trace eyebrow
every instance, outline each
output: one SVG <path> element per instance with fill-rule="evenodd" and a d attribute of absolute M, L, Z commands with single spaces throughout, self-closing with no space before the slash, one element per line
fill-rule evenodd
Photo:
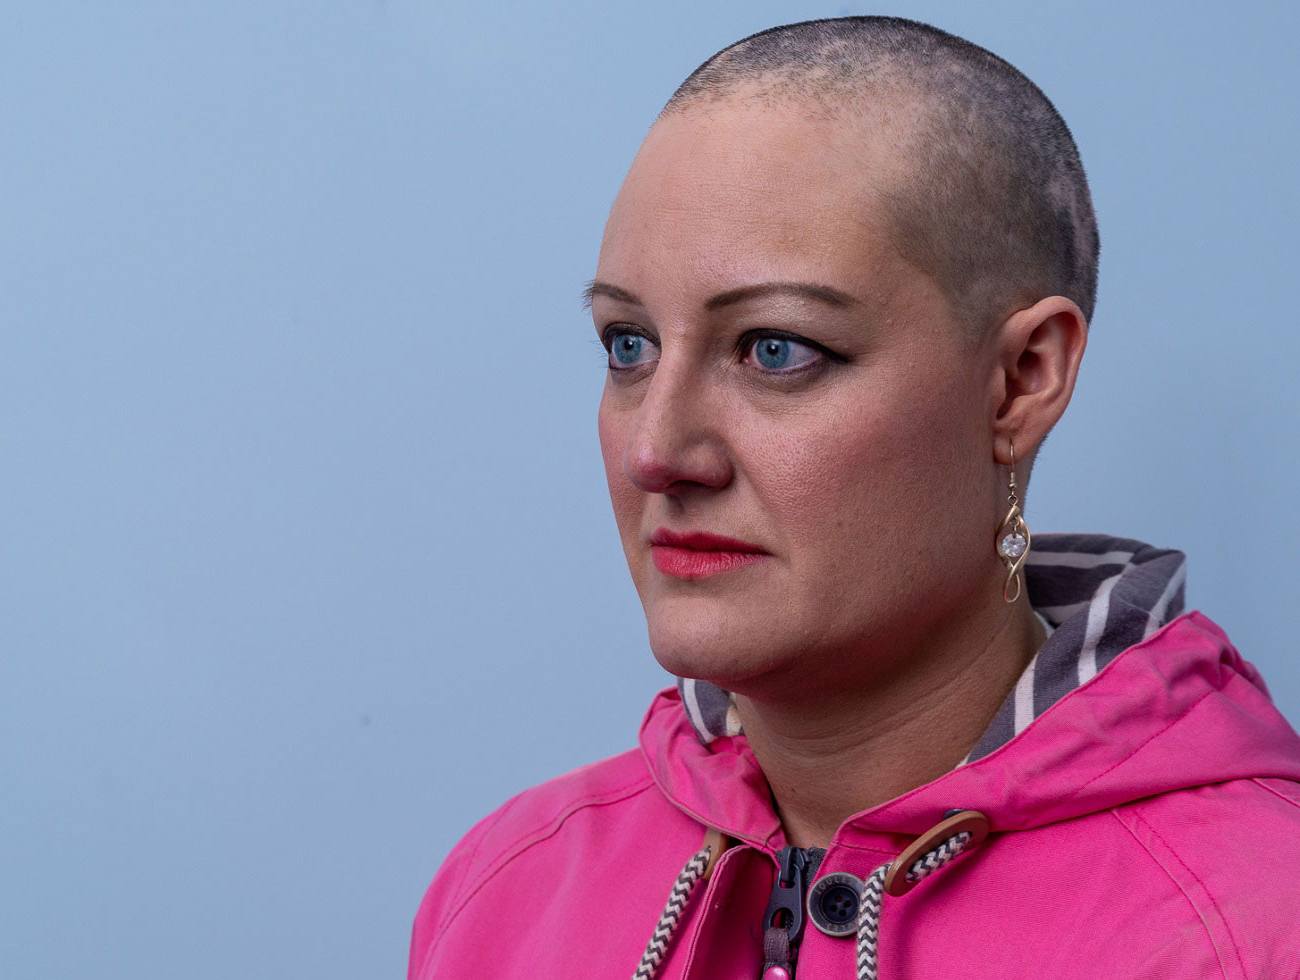
<path fill-rule="evenodd" d="M 846 292 L 825 285 L 803 282 L 775 281 L 739 287 L 716 294 L 704 302 L 705 311 L 713 311 L 747 300 L 774 295 L 794 295 L 811 299 L 838 308 L 848 308 L 860 305 L 860 301 Z M 595 295 L 601 295 L 630 304 L 644 307 L 644 303 L 634 294 L 620 287 L 598 280 L 592 280 L 582 289 L 581 297 L 583 309 L 590 309 Z"/>

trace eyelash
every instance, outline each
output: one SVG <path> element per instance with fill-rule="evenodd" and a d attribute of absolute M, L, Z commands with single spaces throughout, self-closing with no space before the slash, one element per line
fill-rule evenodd
<path fill-rule="evenodd" d="M 737 341 L 736 355 L 747 354 L 756 342 L 770 338 L 786 340 L 808 348 L 821 355 L 821 359 L 812 361 L 797 368 L 785 370 L 769 370 L 759 369 L 760 374 L 780 378 L 797 377 L 822 367 L 827 360 L 838 362 L 846 359 L 811 341 L 795 334 L 773 329 L 760 329 L 745 332 Z M 622 335 L 639 336 L 654 344 L 653 338 L 643 330 L 611 327 L 602 335 L 602 343 L 608 358 L 612 358 L 612 346 L 615 338 Z M 616 367 L 607 360 L 609 371 L 614 374 L 623 374 L 637 370 L 638 366 L 626 367 Z"/>

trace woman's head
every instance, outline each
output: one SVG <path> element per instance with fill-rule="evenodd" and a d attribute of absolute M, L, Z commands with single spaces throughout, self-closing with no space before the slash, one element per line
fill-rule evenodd
<path fill-rule="evenodd" d="M 732 690 L 755 694 L 796 670 L 807 683 L 848 683 L 888 667 L 936 626 L 1000 599 L 1005 570 L 994 552 L 994 535 L 1007 509 L 1007 465 L 1013 440 L 1022 499 L 1032 455 L 1067 406 L 1086 339 L 1086 320 L 1077 302 L 1060 295 L 1038 296 L 1006 311 L 992 328 L 978 333 L 952 292 L 900 240 L 896 207 L 918 161 L 918 120 L 929 118 L 895 85 L 886 97 L 858 99 L 850 112 L 750 82 L 662 113 L 641 148 L 611 210 L 590 295 L 596 330 L 611 351 L 611 369 L 599 410 L 600 439 L 615 517 L 658 661 L 672 674 L 710 679 Z M 653 560 L 651 536 L 660 529 L 721 535 L 753 543 L 769 553 L 760 561 L 701 579 L 662 572 Z"/>

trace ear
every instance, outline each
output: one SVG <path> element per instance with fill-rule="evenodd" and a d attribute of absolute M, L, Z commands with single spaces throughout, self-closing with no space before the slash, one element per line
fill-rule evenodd
<path fill-rule="evenodd" d="M 1072 396 L 1088 337 L 1088 324 L 1076 302 L 1055 294 L 1011 315 L 997 331 L 998 358 L 991 418 L 995 459 L 1004 466 L 1012 464 L 1012 442 L 1018 478 L 1022 476 L 1035 451 L 1066 410 Z"/>

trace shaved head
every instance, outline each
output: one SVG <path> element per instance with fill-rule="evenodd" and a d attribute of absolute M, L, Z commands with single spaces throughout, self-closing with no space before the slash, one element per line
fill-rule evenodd
<path fill-rule="evenodd" d="M 679 113 L 720 110 L 736 100 L 763 105 L 797 104 L 811 114 L 862 127 L 869 139 L 885 139 L 893 152 L 889 172 L 868 176 L 881 216 L 900 255 L 935 279 L 972 344 L 980 342 L 1010 314 L 1050 295 L 1071 298 L 1090 322 L 1096 299 L 1099 239 L 1090 193 L 1074 139 L 1054 106 L 1028 77 L 988 50 L 928 24 L 893 16 L 852 16 L 782 25 L 746 37 L 711 56 L 681 84 L 660 113 L 660 119 Z"/>

